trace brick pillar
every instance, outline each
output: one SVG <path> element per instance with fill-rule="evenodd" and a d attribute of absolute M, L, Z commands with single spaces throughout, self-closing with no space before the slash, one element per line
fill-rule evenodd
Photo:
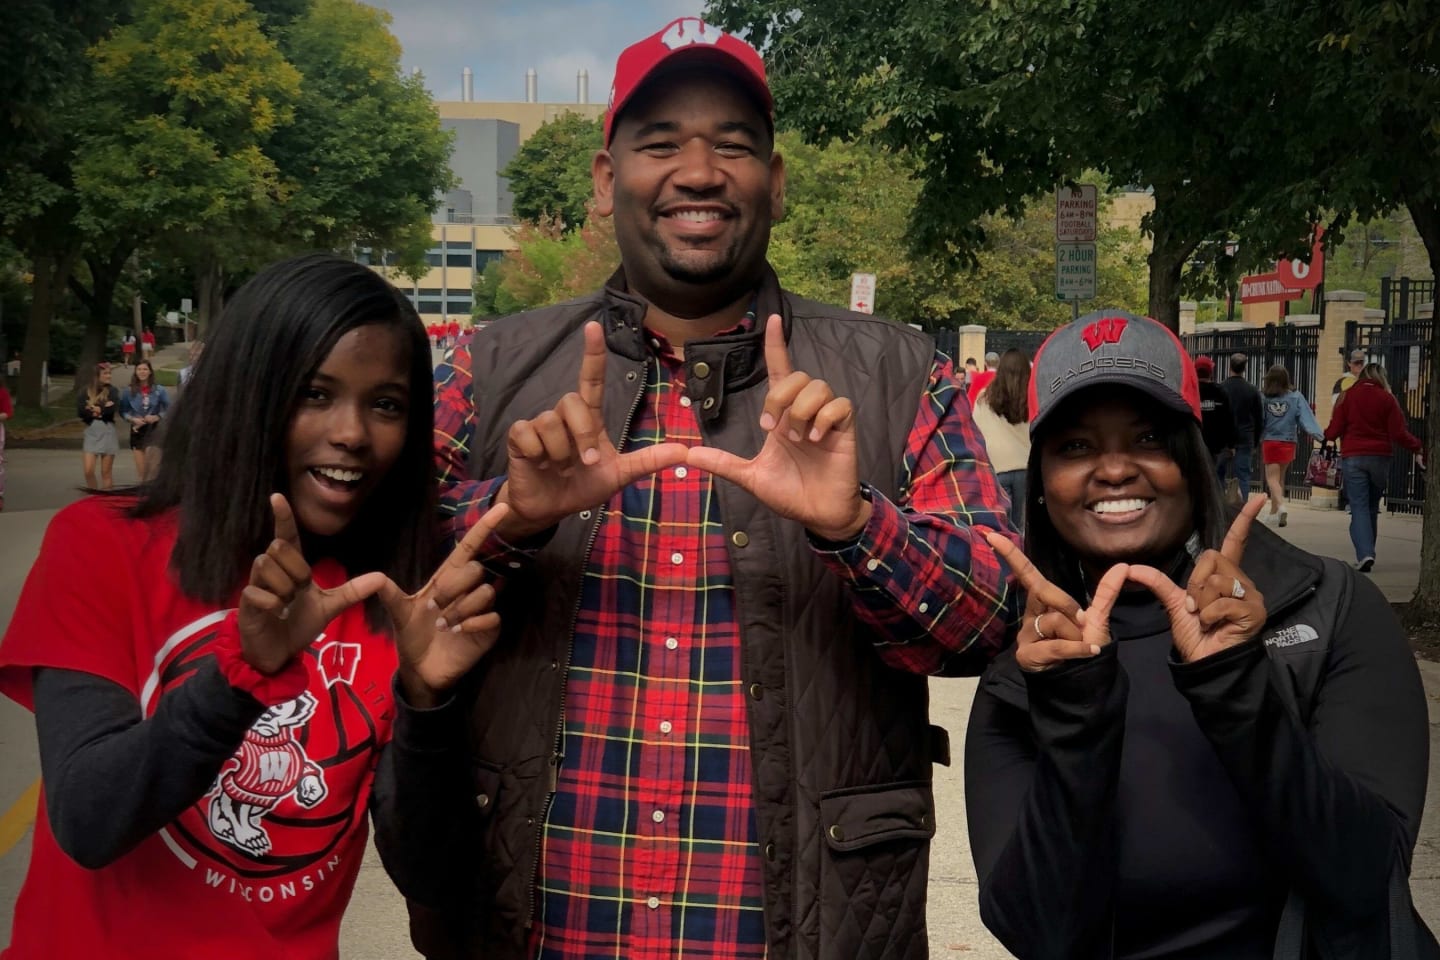
<path fill-rule="evenodd" d="M 979 369 L 985 369 L 984 358 L 986 351 L 986 338 L 987 328 L 982 325 L 967 325 L 959 327 L 957 331 L 958 335 L 957 356 L 952 358 L 957 367 L 962 367 L 967 358 L 974 358 Z"/>
<path fill-rule="evenodd" d="M 1365 293 L 1355 291 L 1335 290 L 1325 292 L 1325 325 L 1321 330 L 1316 369 L 1316 396 L 1310 399 L 1314 402 L 1317 418 L 1322 427 L 1328 425 L 1333 409 L 1330 390 L 1335 381 L 1346 372 L 1345 353 L 1345 331 L 1347 322 L 1363 322 L 1365 318 Z"/>
<path fill-rule="evenodd" d="M 1178 324 L 1180 336 L 1189 335 L 1195 333 L 1196 319 L 1198 304 L 1194 301 L 1181 300 L 1179 304 Z"/>

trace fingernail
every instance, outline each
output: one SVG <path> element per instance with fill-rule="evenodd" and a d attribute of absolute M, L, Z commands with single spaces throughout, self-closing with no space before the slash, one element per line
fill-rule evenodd
<path fill-rule="evenodd" d="M 442 631 L 448 628 L 448 624 L 444 617 L 436 619 L 435 625 L 436 629 Z"/>
<path fill-rule="evenodd" d="M 793 429 L 789 431 L 789 438 L 794 442 L 799 442 L 802 438 L 800 434 L 797 430 Z"/>
<path fill-rule="evenodd" d="M 1193 597 L 1187 595 L 1185 599 L 1185 608 L 1187 612 L 1194 613 L 1197 608 L 1196 603 Z"/>
<path fill-rule="evenodd" d="M 759 423 L 762 429 L 768 431 L 772 430 L 776 425 L 776 420 L 770 413 L 766 412 L 761 415 Z"/>
<path fill-rule="evenodd" d="M 462 625 L 457 623 L 457 624 L 450 628 L 452 633 L 459 633 L 462 629 Z"/>
<path fill-rule="evenodd" d="M 821 438 L 820 431 L 816 428 L 812 428 L 809 435 L 809 439 L 813 442 L 818 442 Z"/>
<path fill-rule="evenodd" d="M 437 604 L 433 597 L 426 600 L 426 609 L 432 612 L 439 609 Z"/>
<path fill-rule="evenodd" d="M 1090 647 L 1090 651 L 1092 655 L 1098 655 L 1101 651 L 1100 646 L 1092 644 Z"/>
<path fill-rule="evenodd" d="M 594 448 L 586 449 L 582 454 L 582 461 L 588 465 L 593 465 L 600 460 L 600 454 L 598 450 Z"/>

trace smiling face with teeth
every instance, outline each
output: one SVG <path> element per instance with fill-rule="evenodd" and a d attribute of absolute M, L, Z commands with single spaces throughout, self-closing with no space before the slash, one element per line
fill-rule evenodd
<path fill-rule="evenodd" d="M 1046 430 L 1038 445 L 1046 511 L 1055 531 L 1095 579 L 1116 562 L 1164 563 L 1182 546 L 1194 528 L 1192 498 L 1184 473 L 1171 454 L 1167 436 L 1175 427 L 1170 416 L 1154 417 L 1140 392 L 1121 388 L 1083 391 L 1073 399 L 1073 412 Z"/>
<path fill-rule="evenodd" d="M 758 284 L 765 261 L 771 223 L 783 213 L 784 165 L 774 148 L 767 115 L 722 69 L 692 64 L 657 73 L 626 106 L 618 118 L 610 148 L 597 154 L 592 169 L 598 214 L 614 216 L 616 235 L 628 281 L 635 291 L 671 315 L 684 318 L 703 318 L 749 296 Z"/>
<path fill-rule="evenodd" d="M 373 324 L 355 328 L 340 338 L 304 388 L 288 429 L 286 454 L 287 494 L 301 529 L 317 536 L 333 536 L 345 529 L 396 462 L 404 447 L 408 423 L 410 362 L 408 343 L 395 328 Z"/>

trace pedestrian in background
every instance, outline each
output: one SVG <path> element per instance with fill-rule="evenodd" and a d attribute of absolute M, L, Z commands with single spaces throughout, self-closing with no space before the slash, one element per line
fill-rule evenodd
<path fill-rule="evenodd" d="M 1249 359 L 1243 354 L 1236 352 L 1229 357 L 1229 375 L 1220 385 L 1225 392 L 1235 421 L 1236 435 L 1234 453 L 1229 462 L 1238 486 L 1238 500 L 1243 504 L 1249 497 L 1255 450 L 1261 446 L 1264 423 L 1264 413 L 1260 393 L 1244 376 Z M 1227 479 L 1222 473 L 1222 490 Z"/>
<path fill-rule="evenodd" d="M 145 358 L 135 366 L 130 384 L 122 396 L 121 413 L 130 426 L 129 446 L 133 454 L 138 478 L 142 481 L 148 478 L 147 465 L 147 452 L 160 422 L 168 412 L 170 405 L 169 394 L 165 387 L 155 381 L 153 363 Z"/>
<path fill-rule="evenodd" d="M 1349 531 L 1359 570 L 1369 572 L 1374 566 L 1378 531 L 1378 508 L 1389 478 L 1393 446 L 1400 445 L 1413 453 L 1421 470 L 1425 469 L 1424 451 L 1420 440 L 1408 431 L 1404 412 L 1390 389 L 1384 370 L 1379 364 L 1370 363 L 1363 366 L 1359 377 L 1336 407 L 1324 435 L 1327 440 L 1339 440 L 1342 449 L 1341 469 L 1351 505 Z"/>
<path fill-rule="evenodd" d="M 127 331 L 122 340 L 121 350 L 123 362 L 127 367 L 132 365 L 136 362 L 137 344 L 137 340 L 133 332 Z"/>
<path fill-rule="evenodd" d="M 972 408 L 977 403 L 979 394 L 994 380 L 1000 360 L 999 354 L 992 351 L 985 354 L 985 369 L 976 373 L 967 384 L 967 395 L 971 402 Z"/>
<path fill-rule="evenodd" d="M 0 376 L 0 512 L 4 509 L 6 466 L 5 454 L 6 428 L 8 420 L 13 417 L 14 409 L 12 399 L 5 382 L 5 378 Z"/>
<path fill-rule="evenodd" d="M 141 340 L 142 355 L 143 359 L 150 359 L 154 354 L 156 347 L 156 338 L 152 328 L 146 327 L 142 333 Z"/>
<path fill-rule="evenodd" d="M 1198 379 L 1202 414 L 1202 432 L 1205 444 L 1215 466 L 1217 477 L 1223 489 L 1228 468 L 1228 461 L 1234 455 L 1237 433 L 1228 395 L 1214 380 L 1214 362 L 1208 355 L 1195 358 L 1194 365 Z"/>
<path fill-rule="evenodd" d="M 112 375 L 109 363 L 102 362 L 96 365 L 89 384 L 79 398 L 77 415 L 86 425 L 83 437 L 82 460 L 86 488 L 92 490 L 109 490 L 113 485 L 113 462 L 118 450 L 118 442 L 113 421 L 121 403 L 120 395 L 111 382 Z M 99 467 L 99 484 L 96 475 L 97 463 Z"/>
<path fill-rule="evenodd" d="M 1263 521 L 1283 527 L 1288 523 L 1284 479 L 1287 467 L 1295 458 L 1297 433 L 1302 429 L 1317 441 L 1323 438 L 1323 432 L 1308 402 L 1293 385 L 1288 370 L 1282 365 L 1276 364 L 1267 371 L 1263 386 L 1265 422 L 1262 438 L 1262 457 L 1265 467 L 1265 481 L 1270 500 L 1268 513 L 1262 515 Z"/>
<path fill-rule="evenodd" d="M 973 408 L 973 417 L 983 436 L 988 457 L 1002 488 L 1010 498 L 1009 519 L 1016 530 L 1023 531 L 1026 491 L 1026 469 L 1030 452 L 1030 439 L 1028 417 L 1028 386 L 1030 375 L 1030 360 L 1019 349 L 1010 349 L 1000 356 L 990 384 L 979 393 Z"/>
<path fill-rule="evenodd" d="M 183 389 L 188 385 L 204 348 L 204 341 L 196 340 L 190 343 L 188 350 L 188 364 L 179 371 L 178 378 L 179 386 Z"/>

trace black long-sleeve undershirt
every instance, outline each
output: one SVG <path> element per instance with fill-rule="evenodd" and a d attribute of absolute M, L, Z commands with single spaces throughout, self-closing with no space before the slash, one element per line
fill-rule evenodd
<path fill-rule="evenodd" d="M 112 863 L 198 801 L 212 785 L 223 763 L 237 751 L 246 732 L 265 709 L 254 697 L 230 687 L 211 658 L 186 682 L 163 693 L 152 717 L 144 718 L 136 696 L 121 685 L 88 673 L 56 668 L 36 669 L 33 684 L 34 705 L 48 820 L 59 847 L 80 865 L 94 870 Z"/>

